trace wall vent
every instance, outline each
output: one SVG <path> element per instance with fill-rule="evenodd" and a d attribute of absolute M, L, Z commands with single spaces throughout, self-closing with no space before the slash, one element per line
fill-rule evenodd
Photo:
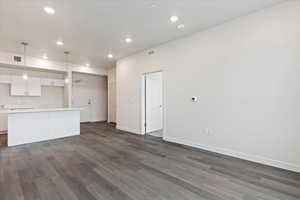
<path fill-rule="evenodd" d="M 20 56 L 13 56 L 13 61 L 16 63 L 21 63 L 22 61 L 22 57 Z"/>
<path fill-rule="evenodd" d="M 149 51 L 148 50 L 148 55 L 152 55 L 156 52 L 153 50 Z"/>

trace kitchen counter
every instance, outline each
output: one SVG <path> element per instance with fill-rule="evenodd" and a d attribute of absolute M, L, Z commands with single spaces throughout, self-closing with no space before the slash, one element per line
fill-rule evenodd
<path fill-rule="evenodd" d="M 83 110 L 80 108 L 48 108 L 44 109 L 18 109 L 12 110 L 8 110 L 5 112 L 9 114 L 20 113 L 25 113 L 42 112 L 52 112 L 69 111 L 73 111 L 77 110 L 78 111 Z"/>
<path fill-rule="evenodd" d="M 80 135 L 80 108 L 51 108 L 47 109 L 22 109 L 10 110 L 6 111 L 8 119 L 8 146 L 12 146 L 49 140 L 67 137 L 71 136 Z"/>

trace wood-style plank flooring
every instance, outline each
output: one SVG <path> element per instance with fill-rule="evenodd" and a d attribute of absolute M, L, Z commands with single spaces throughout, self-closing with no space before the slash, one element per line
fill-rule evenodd
<path fill-rule="evenodd" d="M 0 200 L 243 200 L 293 200 L 300 199 L 300 174 L 278 169 L 180 145 L 164 142 L 160 139 L 150 136 L 139 136 L 119 131 L 104 123 L 94 123 L 92 124 L 83 124 L 81 130 L 82 135 L 68 138 L 45 142 L 9 148 L 0 148 Z"/>
<path fill-rule="evenodd" d="M 2 147 L 6 147 L 7 145 L 7 134 L 5 134 L 1 133 L 0 136 L 0 149 Z"/>

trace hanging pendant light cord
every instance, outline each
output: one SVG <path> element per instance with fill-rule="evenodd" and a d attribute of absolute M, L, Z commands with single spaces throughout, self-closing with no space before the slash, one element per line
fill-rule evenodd
<path fill-rule="evenodd" d="M 69 65 L 68 61 L 69 63 L 69 56 L 70 52 L 66 51 L 64 52 L 66 61 L 65 62 L 67 70 L 68 70 Z M 69 83 L 69 79 L 67 78 L 65 78 L 65 83 Z"/>
<path fill-rule="evenodd" d="M 68 60 L 70 52 L 66 51 L 64 52 L 66 61 L 66 67 L 68 67 Z"/>
<path fill-rule="evenodd" d="M 26 47 L 28 46 L 28 43 L 24 42 L 20 43 L 23 45 L 23 49 L 24 59 L 23 57 L 24 61 L 23 64 L 25 67 L 27 63 L 26 62 L 26 49 L 27 51 Z"/>
<path fill-rule="evenodd" d="M 27 59 L 26 58 L 26 48 L 28 45 L 28 43 L 24 42 L 20 43 L 23 45 L 23 50 L 24 56 L 23 61 L 24 59 L 23 64 L 23 68 L 24 72 L 23 77 L 26 81 L 28 78 L 28 76 L 26 70 Z"/>

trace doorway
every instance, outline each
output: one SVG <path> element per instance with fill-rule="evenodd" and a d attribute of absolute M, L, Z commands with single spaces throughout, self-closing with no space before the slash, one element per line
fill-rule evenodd
<path fill-rule="evenodd" d="M 163 75 L 161 71 L 157 71 L 159 72 L 153 72 L 144 74 L 143 76 L 144 88 L 143 96 L 144 104 L 143 108 L 144 120 L 144 133 L 148 135 L 151 135 L 157 137 L 163 137 Z"/>
<path fill-rule="evenodd" d="M 90 122 L 102 122 L 107 120 L 108 106 L 107 97 L 108 93 L 107 84 L 107 78 L 103 76 L 94 75 L 79 73 L 73 73 L 72 102 L 73 106 L 77 108 L 81 108 L 80 119 L 81 123 Z"/>

